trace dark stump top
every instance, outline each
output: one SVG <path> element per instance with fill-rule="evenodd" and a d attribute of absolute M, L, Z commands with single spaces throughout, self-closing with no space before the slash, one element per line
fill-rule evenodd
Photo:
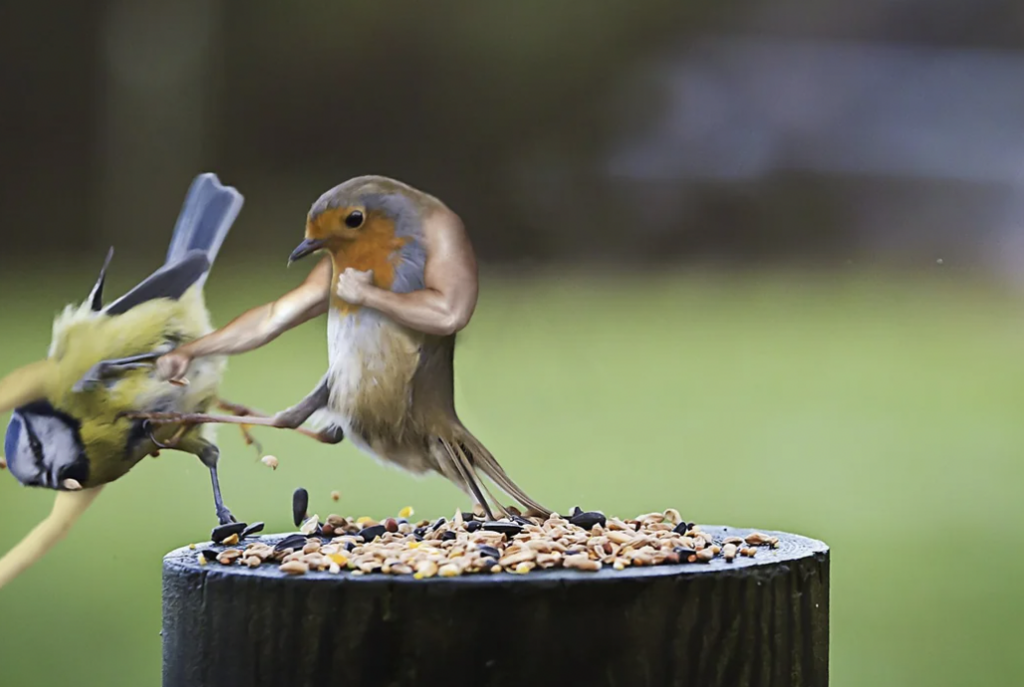
<path fill-rule="evenodd" d="M 207 576 L 224 576 L 286 580 L 291 584 L 385 585 L 400 584 L 427 585 L 550 585 L 632 579 L 659 578 L 670 576 L 727 576 L 738 575 L 748 578 L 760 575 L 771 576 L 779 566 L 791 562 L 827 556 L 829 549 L 824 542 L 786 532 L 719 526 L 701 526 L 702 531 L 712 534 L 718 540 L 733 536 L 744 537 L 756 531 L 779 539 L 779 548 L 760 546 L 755 557 L 737 556 L 731 563 L 719 556 L 708 563 L 700 562 L 638 567 L 631 566 L 619 571 L 605 565 L 600 571 L 590 572 L 562 569 L 536 569 L 526 574 L 506 573 L 479 573 L 450 577 L 433 577 L 417 580 L 413 576 L 377 573 L 354 575 L 345 568 L 341 573 L 309 572 L 299 576 L 280 572 L 276 563 L 266 563 L 256 568 L 236 564 L 222 565 L 215 560 L 200 566 L 196 556 L 203 548 L 219 552 L 231 548 L 242 548 L 251 543 L 275 544 L 292 533 L 249 537 L 233 547 L 208 543 L 195 543 L 195 549 L 185 547 L 169 552 L 164 559 L 165 574 L 184 573 L 201 573 Z"/>

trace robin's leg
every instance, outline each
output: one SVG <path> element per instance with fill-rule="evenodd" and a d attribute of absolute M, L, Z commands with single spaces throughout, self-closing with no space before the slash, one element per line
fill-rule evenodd
<path fill-rule="evenodd" d="M 316 411 L 326 406 L 329 398 L 329 390 L 325 378 L 308 396 L 294 406 L 271 417 L 263 415 L 228 416 L 194 413 L 125 413 L 127 417 L 149 420 L 153 424 L 179 423 L 189 425 L 218 423 L 281 428 L 293 430 L 323 443 L 332 444 L 340 443 L 345 436 L 340 428 L 334 427 L 319 431 L 310 430 L 300 426 Z M 229 404 L 232 409 L 243 409 L 245 407 Z"/>
<path fill-rule="evenodd" d="M 265 413 L 260 412 L 242 405 L 229 402 L 223 399 L 218 399 L 217 404 L 219 408 L 240 417 L 244 416 L 257 417 L 267 417 Z M 262 455 L 263 451 L 262 444 L 251 434 L 249 425 L 243 424 L 240 428 L 244 441 L 247 446 L 255 446 L 258 454 Z"/>

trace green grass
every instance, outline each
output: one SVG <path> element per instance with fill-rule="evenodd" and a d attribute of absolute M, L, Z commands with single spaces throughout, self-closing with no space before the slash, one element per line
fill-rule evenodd
<path fill-rule="evenodd" d="M 460 415 L 525 489 L 556 509 L 579 504 L 621 515 L 672 507 L 700 522 L 789 530 L 824 539 L 832 548 L 832 683 L 837 686 L 1003 684 L 1023 671 L 1024 549 L 1014 543 L 1022 519 L 1024 355 L 1024 307 L 1014 296 L 940 274 L 925 278 L 886 278 L 865 274 L 829 278 L 779 274 L 486 279 L 479 309 L 458 350 L 456 380 Z M 206 471 L 191 457 L 166 452 L 111 486 L 63 544 L 27 574 L 0 592 L 0 683 L 12 685 L 159 685 L 160 557 L 167 549 L 206 537 L 214 518 Z M 260 430 L 266 449 L 281 458 L 277 472 L 265 468 L 232 428 L 221 428 L 222 476 L 227 501 L 241 519 L 267 521 L 269 531 L 289 529 L 290 491 L 305 485 L 313 512 L 384 515 L 411 504 L 424 516 L 448 515 L 467 501 L 441 478 L 417 479 L 375 463 L 347 444 L 329 448 L 286 433 Z M 314 322 L 263 349 L 231 360 L 224 396 L 269 411 L 293 403 L 312 387 L 325 366 L 324 325 Z M 26 268 L 0 277 L 5 299 L 1 348 L 5 370 L 45 354 L 53 311 L 89 289 L 91 271 L 35 273 Z M 216 321 L 222 323 L 242 309 L 275 296 L 301 277 L 274 264 L 219 266 L 208 289 Z M 0 473 L 0 550 L 6 550 L 46 514 L 52 499 Z M 121 263 L 116 291 L 135 275 Z M 339 505 L 328 498 L 335 488 L 344 495 Z"/>

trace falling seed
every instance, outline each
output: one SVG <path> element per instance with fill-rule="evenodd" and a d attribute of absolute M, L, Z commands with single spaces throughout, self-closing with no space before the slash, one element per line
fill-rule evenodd
<path fill-rule="evenodd" d="M 73 491 L 81 490 L 83 488 L 80 482 L 76 480 L 71 478 L 67 478 L 61 483 L 66 490 Z"/>
<path fill-rule="evenodd" d="M 414 509 L 410 506 L 406 506 L 399 511 L 399 518 L 407 519 L 414 514 Z"/>
<path fill-rule="evenodd" d="M 274 456 L 270 455 L 267 455 L 261 458 L 261 462 L 265 465 L 269 467 L 273 470 L 276 470 L 279 465 L 278 459 Z"/>
<path fill-rule="evenodd" d="M 306 517 L 308 507 L 309 497 L 307 490 L 301 487 L 296 489 L 293 493 L 292 507 L 293 521 L 298 528 Z"/>
<path fill-rule="evenodd" d="M 7 468 L 7 462 L 5 458 L 1 457 L 0 458 L 0 470 L 3 470 Z"/>
<path fill-rule="evenodd" d="M 332 500 L 336 502 L 340 500 L 341 496 L 340 492 L 336 490 L 333 490 L 330 495 Z"/>

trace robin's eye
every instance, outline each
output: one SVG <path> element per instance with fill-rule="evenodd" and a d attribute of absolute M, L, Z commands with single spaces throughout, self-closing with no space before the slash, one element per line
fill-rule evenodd
<path fill-rule="evenodd" d="M 362 225 L 364 218 L 363 212 L 357 211 L 353 211 L 346 217 L 344 221 L 347 226 L 351 228 L 357 228 Z"/>

